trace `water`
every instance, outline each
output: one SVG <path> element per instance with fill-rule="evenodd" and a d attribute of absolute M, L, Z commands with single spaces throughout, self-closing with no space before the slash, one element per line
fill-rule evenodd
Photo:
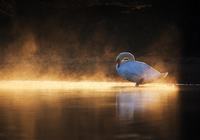
<path fill-rule="evenodd" d="M 91 90 L 54 91 L 48 90 L 22 91 L 7 91 L 5 90 L 0 92 L 0 139 L 7 140 L 17 139 L 18 140 L 71 140 L 121 140 L 170 140 L 189 139 L 198 136 L 198 132 L 195 128 L 198 124 L 200 118 L 198 114 L 200 107 L 200 97 L 198 87 L 190 87 L 184 88 L 179 91 L 171 90 L 134 88 L 134 89 L 125 90 L 119 87 L 114 90 L 105 91 Z"/>

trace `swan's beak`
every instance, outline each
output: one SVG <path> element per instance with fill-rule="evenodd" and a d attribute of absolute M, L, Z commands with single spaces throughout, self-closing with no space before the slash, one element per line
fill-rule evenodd
<path fill-rule="evenodd" d="M 118 68 L 120 67 L 120 63 L 121 63 L 119 58 L 118 60 L 117 58 L 116 64 Z"/>

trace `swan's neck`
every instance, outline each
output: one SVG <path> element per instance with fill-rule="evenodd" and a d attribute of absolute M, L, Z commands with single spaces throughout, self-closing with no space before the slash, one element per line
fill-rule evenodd
<path fill-rule="evenodd" d="M 120 64 L 116 64 L 116 68 L 117 70 L 120 66 Z"/>

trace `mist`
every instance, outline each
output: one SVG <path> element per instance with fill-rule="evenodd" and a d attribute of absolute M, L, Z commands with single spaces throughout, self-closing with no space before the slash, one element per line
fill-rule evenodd
<path fill-rule="evenodd" d="M 136 60 L 143 61 L 159 70 L 161 72 L 169 72 L 168 81 L 176 81 L 179 76 L 179 60 L 182 43 L 182 35 L 176 23 L 163 21 L 158 17 L 152 16 L 153 20 L 146 18 L 150 14 L 138 13 L 142 16 L 134 15 L 122 15 L 118 17 L 99 17 L 99 19 L 95 19 L 94 15 L 86 14 L 85 19 L 80 16 L 73 18 L 69 17 L 64 20 L 63 17 L 55 17 L 44 19 L 32 18 L 26 21 L 25 18 L 12 21 L 12 23 L 6 33 L 8 39 L 1 41 L 1 51 L 0 74 L 0 80 L 70 80 L 74 81 L 87 80 L 110 81 L 116 81 L 123 80 L 116 74 L 115 67 L 115 58 L 121 51 L 129 51 L 135 56 Z M 134 17 L 134 21 L 130 19 Z"/>

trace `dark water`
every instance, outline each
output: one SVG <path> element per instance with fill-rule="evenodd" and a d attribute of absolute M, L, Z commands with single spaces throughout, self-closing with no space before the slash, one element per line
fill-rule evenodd
<path fill-rule="evenodd" d="M 0 91 L 0 139 L 7 140 L 17 139 L 18 140 L 34 140 L 36 139 L 43 140 L 105 140 L 119 139 L 127 140 L 169 140 L 192 139 L 198 139 L 199 135 L 197 127 L 200 119 L 198 112 L 200 112 L 200 98 L 199 87 L 188 87 L 184 88 L 179 91 L 157 90 L 139 89 L 127 91 L 121 89 L 113 91 L 104 92 L 92 91 L 71 91 L 67 92 L 63 91 L 56 92 L 47 91 L 27 92 L 29 91 L 14 92 Z"/>

